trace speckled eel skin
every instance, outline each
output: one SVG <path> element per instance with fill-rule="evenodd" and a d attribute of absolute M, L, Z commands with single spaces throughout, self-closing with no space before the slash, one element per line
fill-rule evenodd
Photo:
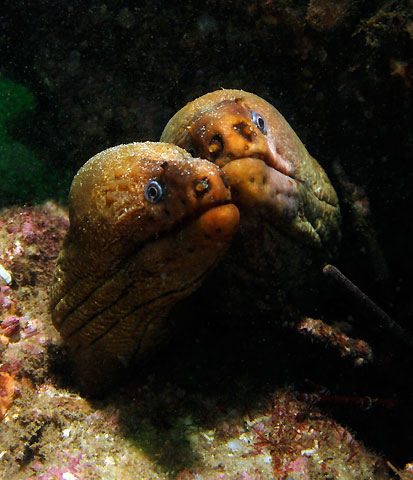
<path fill-rule="evenodd" d="M 221 169 L 209 161 L 194 158 L 184 150 L 174 145 L 147 142 L 122 145 L 103 151 L 92 158 L 79 170 L 72 183 L 69 201 L 70 228 L 59 256 L 51 288 L 51 307 L 53 323 L 70 348 L 75 368 L 75 375 L 83 389 L 89 393 L 99 393 L 111 382 L 116 371 L 134 358 L 144 356 L 168 336 L 169 329 L 165 317 L 174 304 L 198 288 L 226 250 L 238 228 L 239 220 L 238 208 L 230 202 L 230 193 L 223 181 Z"/>
<path fill-rule="evenodd" d="M 207 159 L 221 167 L 229 182 L 234 203 L 240 208 L 241 218 L 240 229 L 220 272 L 220 293 L 225 299 L 230 310 L 241 314 L 261 310 L 271 310 L 286 295 L 296 299 L 303 297 L 303 292 L 310 291 L 323 265 L 334 257 L 340 240 L 340 211 L 336 193 L 324 170 L 310 154 L 283 116 L 270 104 L 258 96 L 244 91 L 222 89 L 205 95 L 187 104 L 172 117 L 164 129 L 161 140 L 179 145 L 194 155 Z M 225 290 L 227 284 L 232 286 Z"/>

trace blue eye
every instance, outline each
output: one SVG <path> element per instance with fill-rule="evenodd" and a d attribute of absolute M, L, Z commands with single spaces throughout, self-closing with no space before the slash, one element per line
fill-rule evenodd
<path fill-rule="evenodd" d="M 147 184 L 145 188 L 144 193 L 145 199 L 151 203 L 157 203 L 162 199 L 163 193 L 163 189 L 161 185 L 155 180 L 150 180 Z"/>
<path fill-rule="evenodd" d="M 260 116 L 257 112 L 253 111 L 252 114 L 252 119 L 255 124 L 260 131 L 264 134 L 266 134 L 267 133 L 266 126 L 265 122 L 262 116 Z"/>

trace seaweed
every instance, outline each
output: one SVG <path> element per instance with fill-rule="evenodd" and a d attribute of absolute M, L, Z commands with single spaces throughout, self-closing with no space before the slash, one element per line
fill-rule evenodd
<path fill-rule="evenodd" d="M 29 128 L 30 116 L 36 109 L 36 98 L 29 89 L 22 85 L 17 84 L 0 74 L 0 205 L 2 206 L 15 203 L 28 203 L 32 204 L 40 202 L 52 197 L 65 198 L 69 183 L 70 176 L 59 170 L 51 170 L 47 162 L 40 158 L 25 145 L 16 139 L 12 131 L 17 125 L 20 131 L 19 136 L 24 136 L 24 131 Z"/>

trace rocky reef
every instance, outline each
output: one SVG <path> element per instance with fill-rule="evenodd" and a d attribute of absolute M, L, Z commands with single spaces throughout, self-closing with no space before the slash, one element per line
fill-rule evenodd
<path fill-rule="evenodd" d="M 25 479 L 142 478 L 214 479 L 327 478 L 412 478 L 412 388 L 409 373 L 413 360 L 413 352 L 366 321 L 367 315 L 340 295 L 336 286 L 330 284 L 321 298 L 321 307 L 300 327 L 338 349 L 340 354 L 274 322 L 270 314 L 252 318 L 249 325 L 239 325 L 226 311 L 216 316 L 200 307 L 210 303 L 207 291 L 199 292 L 208 300 L 179 306 L 174 314 L 187 318 L 169 345 L 152 356 L 128 379 L 122 379 L 105 400 L 90 400 L 79 395 L 65 348 L 52 326 L 48 310 L 48 287 L 68 221 L 65 209 L 53 202 L 31 207 L 46 198 L 65 199 L 71 177 L 86 160 L 104 148 L 133 141 L 158 140 L 169 118 L 190 100 L 221 87 L 252 91 L 278 108 L 328 174 L 338 194 L 343 218 L 343 239 L 337 266 L 401 325 L 411 331 L 413 269 L 411 212 L 413 208 L 411 159 L 413 155 L 412 115 L 413 47 L 413 12 L 411 0 L 250 0 L 190 0 L 182 9 L 162 0 L 87 2 L 5 0 L 0 19 L 1 76 L 0 85 L 0 206 L 7 206 L 0 213 L 0 316 L 0 471 L 7 478 Z M 345 354 L 355 346 L 350 337 L 363 339 L 358 345 L 370 361 L 358 365 Z M 324 314 L 340 327 L 342 335 L 317 320 Z"/>
<path fill-rule="evenodd" d="M 161 479 L 176 478 L 180 480 L 211 479 L 258 480 L 270 478 L 310 479 L 330 477 L 339 478 L 390 478 L 388 466 L 383 458 L 365 448 L 357 436 L 315 405 L 316 397 L 303 395 L 291 385 L 281 387 L 280 378 L 285 379 L 284 373 L 267 385 L 275 370 L 253 359 L 245 359 L 256 376 L 243 377 L 231 362 L 239 358 L 240 339 L 233 338 L 234 346 L 224 331 L 219 346 L 207 342 L 200 332 L 196 338 L 202 349 L 193 344 L 193 339 L 176 341 L 155 356 L 127 381 L 119 382 L 107 398 L 92 401 L 77 394 L 77 385 L 70 382 L 70 367 L 64 347 L 52 325 L 48 308 L 48 287 L 57 253 L 68 226 L 66 211 L 50 202 L 40 207 L 3 209 L 0 216 L 1 262 L 12 278 L 10 286 L 2 285 L 0 294 L 1 322 L 0 413 L 1 417 L 0 442 L 0 461 L 4 477 L 24 480 L 69 479 Z M 294 370 L 290 357 L 283 366 L 279 361 L 276 371 Z M 278 345 L 288 344 L 288 332 Z M 288 351 L 284 350 L 279 357 L 288 357 Z M 355 400 L 356 409 L 363 406 Z M 303 344 L 298 340 L 296 348 Z"/>

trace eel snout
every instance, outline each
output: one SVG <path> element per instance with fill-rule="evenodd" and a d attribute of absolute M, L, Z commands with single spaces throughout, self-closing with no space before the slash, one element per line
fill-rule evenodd
<path fill-rule="evenodd" d="M 231 193 L 229 188 L 225 181 L 224 176 L 220 168 L 208 161 L 198 159 L 184 168 L 174 165 L 166 167 L 165 177 L 167 181 L 168 186 L 165 193 L 168 201 L 168 207 L 173 211 L 175 216 L 181 216 L 189 215 L 196 216 L 203 213 L 207 209 L 212 208 L 218 205 L 231 202 Z"/>
<path fill-rule="evenodd" d="M 269 148 L 268 140 L 265 135 L 254 122 L 246 110 L 241 104 L 233 103 L 221 107 L 213 111 L 204 114 L 191 126 L 191 134 L 192 140 L 196 154 L 213 162 L 220 167 L 222 167 L 232 160 L 247 157 L 257 158 L 262 160 L 270 166 L 274 166 L 278 164 L 277 154 L 273 149 Z"/>

